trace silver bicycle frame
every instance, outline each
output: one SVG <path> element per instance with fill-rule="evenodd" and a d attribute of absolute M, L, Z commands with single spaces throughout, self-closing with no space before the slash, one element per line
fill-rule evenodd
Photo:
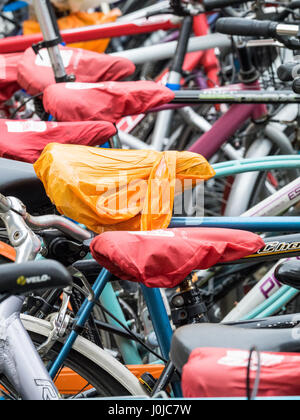
<path fill-rule="evenodd" d="M 44 41 L 53 41 L 57 36 L 54 29 L 48 8 L 45 0 L 33 0 L 34 7 L 41 29 L 43 36 Z M 66 77 L 66 73 L 60 51 L 58 45 L 56 45 L 47 48 L 50 59 L 56 80 L 62 79 Z"/>
<path fill-rule="evenodd" d="M 173 58 L 177 45 L 177 41 L 173 41 L 166 43 L 162 43 L 148 47 L 137 48 L 110 54 L 113 56 L 118 56 L 126 58 L 132 61 L 137 65 L 152 62 L 169 59 Z M 189 42 L 187 52 L 201 51 L 216 48 L 227 48 L 231 46 L 231 41 L 229 37 L 221 34 L 216 33 L 204 36 L 192 37 Z"/>
<path fill-rule="evenodd" d="M 21 296 L 11 296 L 0 304 L 0 373 L 4 373 L 23 400 L 59 400 L 59 394 L 41 359 L 20 319 L 21 310 L 25 298 Z M 18 199 L 11 197 L 7 198 L 0 194 L 0 218 L 5 225 L 10 242 L 16 250 L 16 263 L 31 261 L 35 259 L 41 248 L 41 242 L 27 224 L 34 228 L 56 227 L 63 231 L 67 232 L 76 239 L 88 239 L 92 236 L 83 229 L 69 221 L 56 216 L 32 217 L 26 213 L 25 207 Z"/>
<path fill-rule="evenodd" d="M 286 121 L 293 121 L 296 117 L 298 113 L 298 104 L 289 104 L 276 114 L 276 119 L 283 122 L 282 124 L 272 122 L 266 125 L 266 126 L 263 130 L 265 138 L 256 140 L 249 149 L 246 158 L 251 158 L 267 156 L 269 153 L 273 145 L 276 144 L 283 154 L 295 154 L 289 140 L 284 133 L 285 126 Z M 258 176 L 258 172 L 254 172 L 250 173 L 247 173 L 236 176 L 226 206 L 225 216 L 239 216 L 247 210 L 251 195 Z M 291 179 L 295 179 L 299 175 L 298 171 L 291 171 Z"/>
<path fill-rule="evenodd" d="M 127 22 L 127 21 L 131 22 L 134 20 L 145 18 L 150 14 L 154 14 L 164 9 L 168 9 L 170 4 L 168 0 L 164 0 L 152 5 L 139 10 L 131 13 L 129 13 L 123 16 L 118 19 L 119 22 Z"/>
<path fill-rule="evenodd" d="M 175 54 L 177 46 L 177 41 L 172 41 L 174 42 L 163 43 L 152 46 L 133 49 L 122 52 L 113 53 L 112 55 L 128 58 L 136 64 L 144 64 L 148 62 L 161 61 L 159 60 L 171 59 Z M 188 45 L 187 52 L 192 52 L 216 48 L 220 49 L 230 47 L 231 45 L 231 40 L 226 36 L 219 34 L 212 34 L 210 35 L 191 38 Z M 165 138 L 168 132 L 168 128 L 172 119 L 173 114 L 173 110 L 166 110 L 159 113 L 153 136 L 153 141 L 150 147 L 156 150 L 163 150 Z M 145 143 L 139 139 L 131 135 L 129 135 L 119 130 L 119 136 L 121 141 L 125 146 L 136 149 L 145 149 Z M 189 118 L 193 116 L 196 124 L 205 129 L 208 126 L 201 120 L 193 114 L 197 114 L 189 106 L 186 112 L 189 112 Z M 180 82 L 180 75 L 174 73 L 170 73 L 168 83 L 177 84 Z"/>
<path fill-rule="evenodd" d="M 0 304 L 0 373 L 3 373 L 14 387 L 23 400 L 55 400 L 59 399 L 59 395 L 44 365 L 20 319 L 20 314 L 24 299 L 21 297 L 12 296 Z"/>
<path fill-rule="evenodd" d="M 22 324 L 20 318 L 21 309 L 24 301 L 24 297 L 11 296 L 0 304 L 0 373 L 4 373 L 23 400 L 43 400 L 48 399 L 55 400 L 59 398 L 59 394 L 54 385 L 28 334 Z M 16 212 L 22 212 L 24 208 L 18 199 L 6 199 L 1 195 L 0 208 L 0 218 L 5 224 L 12 245 L 16 247 L 16 263 L 34 260 L 41 246 L 40 241 L 26 225 L 22 217 Z M 11 210 L 12 206 L 15 211 Z"/>

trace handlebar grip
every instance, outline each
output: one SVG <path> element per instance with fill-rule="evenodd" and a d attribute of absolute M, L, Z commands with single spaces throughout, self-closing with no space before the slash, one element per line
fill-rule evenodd
<path fill-rule="evenodd" d="M 291 61 L 281 65 L 278 67 L 277 72 L 278 77 L 281 81 L 286 82 L 292 81 L 300 76 L 300 62 Z"/>
<path fill-rule="evenodd" d="M 300 94 L 300 77 L 299 77 L 295 79 L 292 86 L 293 91 L 297 94 Z"/>
<path fill-rule="evenodd" d="M 202 4 L 205 10 L 207 11 L 211 11 L 215 9 L 220 9 L 225 8 L 230 6 L 239 5 L 247 2 L 249 0 L 202 0 Z"/>
<path fill-rule="evenodd" d="M 219 18 L 216 24 L 216 28 L 217 32 L 218 32 L 230 35 L 251 36 L 272 37 L 276 35 L 277 22 L 267 21 L 251 20 L 240 18 Z"/>

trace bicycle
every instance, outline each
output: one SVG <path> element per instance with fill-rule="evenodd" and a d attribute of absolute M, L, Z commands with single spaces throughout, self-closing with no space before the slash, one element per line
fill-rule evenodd
<path fill-rule="evenodd" d="M 72 285 L 72 279 L 67 270 L 60 264 L 54 261 L 50 261 L 22 262 L 22 256 L 18 255 L 17 264 L 2 264 L 0 269 L 2 277 L 0 292 L 0 314 L 2 325 L 0 367 L 0 380 L 1 384 L 5 384 L 5 391 L 2 387 L 2 396 L 6 397 L 10 400 L 10 391 L 13 387 L 21 397 L 26 400 L 55 400 L 59 399 L 59 395 L 40 357 L 29 336 L 21 322 L 20 317 L 23 302 L 26 295 L 38 290 L 69 287 Z"/>

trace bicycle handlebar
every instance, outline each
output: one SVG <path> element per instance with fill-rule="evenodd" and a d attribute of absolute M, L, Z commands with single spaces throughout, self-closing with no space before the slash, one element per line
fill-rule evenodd
<path fill-rule="evenodd" d="M 35 229 L 42 230 L 50 228 L 54 228 L 78 241 L 82 241 L 88 240 L 92 238 L 92 234 L 78 225 L 68 219 L 61 216 L 53 215 L 48 215 L 33 217 L 26 212 L 25 221 L 30 228 Z"/>
<path fill-rule="evenodd" d="M 292 81 L 299 76 L 298 72 L 300 68 L 300 63 L 298 62 L 292 61 L 281 65 L 278 67 L 277 72 L 278 77 L 281 81 L 286 82 Z"/>
<path fill-rule="evenodd" d="M 170 5 L 173 9 L 177 15 L 181 16 L 182 15 L 190 15 L 188 14 L 194 15 L 205 12 L 209 12 L 215 10 L 222 9 L 227 15 L 232 16 L 236 16 L 231 6 L 239 5 L 247 2 L 248 0 L 170 0 Z"/>
<path fill-rule="evenodd" d="M 251 36 L 273 37 L 276 33 L 277 22 L 267 21 L 251 20 L 240 18 L 220 18 L 216 24 L 216 29 L 218 32 L 230 35 Z"/>
<path fill-rule="evenodd" d="M 34 230 L 44 230 L 50 228 L 54 228 L 71 237 L 76 240 L 83 242 L 88 239 L 92 238 L 93 234 L 71 221 L 61 216 L 52 215 L 35 217 L 28 214 L 24 205 L 20 200 L 14 197 L 7 198 L 0 193 L 0 218 L 3 222 L 6 228 L 11 245 L 16 249 L 16 263 L 28 261 L 35 259 L 41 249 L 41 242 L 34 232 Z"/>
<path fill-rule="evenodd" d="M 231 6 L 239 5 L 247 2 L 249 0 L 202 0 L 202 4 L 206 12 L 207 11 L 211 11 L 217 9 L 222 9 Z"/>
<path fill-rule="evenodd" d="M 293 81 L 292 86 L 293 91 L 297 94 L 300 94 L 300 76 L 299 72 L 300 68 L 300 62 L 299 62 L 291 61 L 293 62 L 288 62 L 278 67 L 277 72 L 278 77 L 281 81 L 285 82 L 289 82 Z"/>
<path fill-rule="evenodd" d="M 269 21 L 252 20 L 248 19 L 238 18 L 220 18 L 216 24 L 216 30 L 221 33 L 229 35 L 250 36 L 260 36 L 265 38 L 270 37 L 274 38 L 282 36 L 299 36 L 299 26 L 290 24 L 282 24 L 277 22 Z"/>

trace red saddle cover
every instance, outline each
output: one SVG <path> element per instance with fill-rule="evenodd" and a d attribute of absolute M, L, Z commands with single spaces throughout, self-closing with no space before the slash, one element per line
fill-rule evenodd
<path fill-rule="evenodd" d="M 83 49 L 60 46 L 61 54 L 67 74 L 75 74 L 77 82 L 85 82 L 92 83 L 102 81 L 111 81 L 120 80 L 131 75 L 135 70 L 135 66 L 130 60 L 119 57 L 115 57 L 105 54 L 101 54 Z M 24 89 L 32 96 L 44 91 L 47 86 L 55 83 L 55 80 L 48 53 L 46 49 L 41 50 L 37 56 L 31 48 L 28 48 L 24 53 L 20 61 L 17 75 L 20 86 Z"/>
<path fill-rule="evenodd" d="M 6 54 L 0 55 L 0 102 L 4 102 L 9 99 L 10 99 L 13 94 L 21 88 L 17 81 L 17 71 L 19 62 L 22 56 L 22 53 L 17 53 L 13 54 Z"/>
<path fill-rule="evenodd" d="M 247 394 L 246 378 L 250 352 L 233 349 L 211 348 L 200 348 L 194 350 L 191 354 L 187 364 L 183 367 L 182 378 L 182 390 L 185 398 L 245 398 Z M 257 397 L 291 396 L 300 396 L 300 355 L 297 353 L 284 353 L 260 352 L 260 381 Z M 250 387 L 253 391 L 258 365 L 258 358 L 255 352 L 251 357 L 250 382 Z"/>
<path fill-rule="evenodd" d="M 69 122 L 65 123 L 24 120 L 19 121 L 0 119 L 0 156 L 6 158 L 32 163 L 37 160 L 47 144 L 51 143 L 72 144 L 77 144 L 93 146 L 100 145 L 106 142 L 112 136 L 117 132 L 115 126 L 107 122 Z"/>
<path fill-rule="evenodd" d="M 143 113 L 153 108 L 167 103 L 174 99 L 174 93 L 169 89 L 152 81 L 134 81 L 132 82 L 120 82 L 86 83 L 67 83 L 52 85 L 45 89 L 43 100 L 45 110 L 55 117 L 59 121 L 73 121 L 96 120 L 109 121 L 114 123 L 118 121 L 121 117 Z"/>
<path fill-rule="evenodd" d="M 172 288 L 178 285 L 195 269 L 206 269 L 218 263 L 233 261 L 251 254 L 264 246 L 264 242 L 258 235 L 244 231 L 224 229 L 202 228 L 177 228 L 173 229 L 133 232 L 121 231 L 106 232 L 95 238 L 91 244 L 91 252 L 96 261 L 121 279 L 144 283 L 147 287 Z"/>

